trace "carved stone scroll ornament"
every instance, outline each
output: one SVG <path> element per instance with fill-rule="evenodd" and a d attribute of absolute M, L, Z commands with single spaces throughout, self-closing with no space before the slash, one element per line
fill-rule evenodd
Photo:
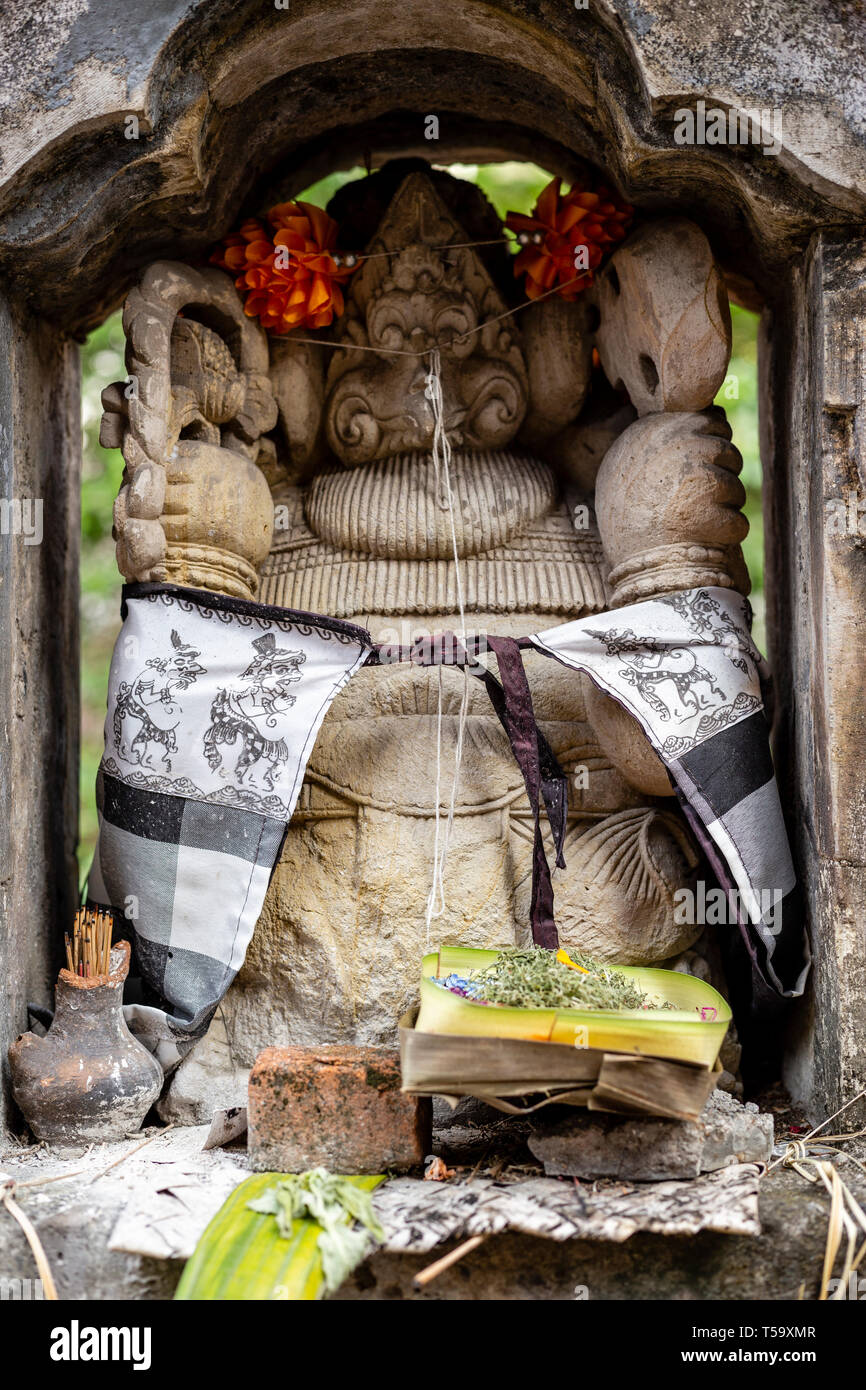
<path fill-rule="evenodd" d="M 731 321 L 726 290 L 705 234 L 694 224 L 682 218 L 649 223 L 630 236 L 612 256 L 592 292 L 601 318 L 595 340 L 603 369 L 612 385 L 625 388 L 639 416 L 661 411 L 696 411 L 709 406 L 724 380 L 731 351 Z"/>
<path fill-rule="evenodd" d="M 218 270 L 197 271 L 175 262 L 155 262 L 126 300 L 123 322 L 127 341 L 128 381 L 106 388 L 100 440 L 105 447 L 122 447 L 126 465 L 114 515 L 118 567 L 126 580 L 168 580 L 248 598 L 258 589 L 257 568 L 271 548 L 274 504 L 258 461 L 272 457 L 273 444 L 261 437 L 276 424 L 277 408 L 268 379 L 268 346 L 263 330 L 246 317 L 230 278 Z"/>

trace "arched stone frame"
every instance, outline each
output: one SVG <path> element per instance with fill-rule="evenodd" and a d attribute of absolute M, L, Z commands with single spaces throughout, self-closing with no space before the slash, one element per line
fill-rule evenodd
<path fill-rule="evenodd" d="M 778 755 L 816 948 L 814 995 L 795 1019 L 790 1058 L 791 1084 L 817 1109 L 832 1108 L 866 1082 L 866 832 L 866 712 L 860 694 L 866 587 L 861 538 L 829 527 L 827 503 L 861 484 L 864 419 L 864 224 L 862 112 L 856 41 L 826 7 L 768 1 L 755 19 L 742 12 L 704 17 L 683 0 L 596 0 L 584 11 L 563 0 L 411 0 L 398 7 L 385 0 L 292 0 L 287 11 L 249 0 L 166 0 L 137 26 L 119 0 L 74 5 L 33 43 L 23 1 L 4 10 L 10 76 L 0 188 L 0 257 L 3 333 L 10 369 L 0 393 L 5 496 L 44 499 L 46 543 L 29 548 L 1 535 L 0 623 L 8 641 L 0 672 L 0 774 L 6 799 L 0 896 L 8 929 L 0 953 L 11 1002 L 1 1046 L 23 1026 L 27 998 L 48 999 L 52 950 L 73 901 L 77 741 L 77 604 L 78 378 L 74 342 L 115 307 L 149 261 L 197 255 L 231 224 L 249 194 L 290 196 L 332 168 L 404 151 L 437 159 L 528 157 L 568 177 L 586 158 L 608 169 L 626 195 L 643 209 L 679 212 L 700 223 L 744 302 L 763 307 L 764 456 L 768 527 L 768 621 L 778 694 Z M 778 152 L 676 145 L 674 112 L 699 100 L 736 111 L 778 107 L 784 117 Z M 424 140 L 424 114 L 441 117 L 436 149 Z"/>

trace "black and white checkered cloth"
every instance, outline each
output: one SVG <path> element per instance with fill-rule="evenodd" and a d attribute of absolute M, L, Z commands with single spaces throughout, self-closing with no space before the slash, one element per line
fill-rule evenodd
<path fill-rule="evenodd" d="M 169 1068 L 202 1033 L 242 964 L 298 797 L 317 732 L 334 697 L 364 662 L 395 658 L 373 650 L 369 633 L 351 624 L 159 583 L 125 587 L 122 628 L 111 663 L 104 754 L 98 777 L 99 838 L 87 889 L 90 901 L 113 908 L 134 943 L 136 963 L 153 1001 L 127 1005 L 129 1025 Z M 739 917 L 756 966 L 779 994 L 802 993 L 809 959 L 801 922 L 794 916 L 795 878 L 771 762 L 760 694 L 762 659 L 750 639 L 746 600 L 723 589 L 700 589 L 582 619 L 520 641 L 588 675 L 635 715 L 671 773 L 688 817 L 722 883 L 736 891 Z"/>
<path fill-rule="evenodd" d="M 128 1023 L 167 1068 L 177 1062 L 188 1044 L 203 1034 L 216 1006 L 241 967 L 302 782 L 315 737 L 332 700 L 367 656 L 371 640 L 364 630 L 349 624 L 166 585 L 135 585 L 124 589 L 124 622 L 111 663 L 104 754 L 98 776 L 99 838 L 88 885 L 89 900 L 113 907 L 133 941 L 137 966 L 156 1003 L 127 1006 Z"/>
<path fill-rule="evenodd" d="M 810 963 L 799 892 L 775 778 L 760 683 L 770 675 L 750 635 L 748 603 L 742 596 L 722 588 L 704 588 L 671 595 L 566 624 L 527 639 L 534 648 L 587 675 L 636 718 L 668 769 L 686 815 L 734 909 L 753 962 L 764 979 L 778 994 L 794 997 L 802 994 Z"/>

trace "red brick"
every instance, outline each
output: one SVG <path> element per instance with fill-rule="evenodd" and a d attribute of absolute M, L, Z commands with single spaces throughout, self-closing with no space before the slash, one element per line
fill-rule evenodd
<path fill-rule="evenodd" d="M 372 1174 L 407 1169 L 423 1163 L 431 1144 L 432 1109 L 430 1099 L 402 1095 L 399 1052 L 387 1048 L 325 1045 L 316 1047 L 271 1047 L 260 1053 L 250 1074 L 248 1109 L 250 1163 L 254 1170 L 296 1173 L 318 1165 L 340 1174 Z"/>

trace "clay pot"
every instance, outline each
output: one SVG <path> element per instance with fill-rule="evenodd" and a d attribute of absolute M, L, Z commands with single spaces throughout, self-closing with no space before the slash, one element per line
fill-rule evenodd
<path fill-rule="evenodd" d="M 78 978 L 65 968 L 60 971 L 55 992 L 56 1009 L 51 1027 L 43 1038 L 27 1032 L 8 1049 L 14 1097 L 36 1138 L 57 1145 L 119 1139 L 136 1130 L 161 1091 L 163 1076 L 159 1063 L 129 1032 L 122 1013 L 123 985 L 129 968 L 130 946 L 124 940 L 111 949 L 110 974 L 90 979 Z"/>

